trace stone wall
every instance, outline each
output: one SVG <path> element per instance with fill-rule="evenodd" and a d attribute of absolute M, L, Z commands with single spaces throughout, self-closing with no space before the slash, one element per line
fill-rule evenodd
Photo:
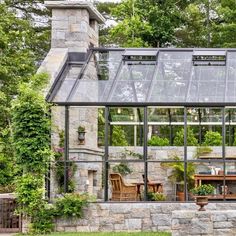
<path fill-rule="evenodd" d="M 163 231 L 172 232 L 173 236 L 192 235 L 200 236 L 201 235 L 219 235 L 230 236 L 235 235 L 236 229 L 236 210 L 231 210 L 236 208 L 236 203 L 210 203 L 205 207 L 208 211 L 204 212 L 198 212 L 195 203 L 148 203 L 91 203 L 85 211 L 84 219 L 73 219 L 69 220 L 61 219 L 57 219 L 56 224 L 56 231 L 65 232 L 80 232 L 84 231 L 88 232 L 101 231 Z"/>
<path fill-rule="evenodd" d="M 172 236 L 192 235 L 199 236 L 203 235 L 214 236 L 220 235 L 229 236 L 236 236 L 236 210 L 224 210 L 208 211 L 204 212 L 180 210 L 181 211 L 172 211 Z"/>

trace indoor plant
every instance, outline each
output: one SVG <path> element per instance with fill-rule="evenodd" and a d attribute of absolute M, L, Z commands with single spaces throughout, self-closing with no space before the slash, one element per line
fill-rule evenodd
<path fill-rule="evenodd" d="M 215 187 L 210 184 L 204 184 L 202 185 L 201 185 L 192 189 L 191 190 L 196 199 L 196 204 L 200 206 L 199 211 L 205 211 L 205 210 L 204 206 L 208 204 L 208 195 L 210 195 L 214 193 Z"/>
<path fill-rule="evenodd" d="M 184 192 L 184 163 L 176 154 L 175 156 L 171 158 L 175 161 L 173 162 L 167 163 L 163 163 L 162 166 L 165 167 L 170 168 L 172 169 L 171 174 L 168 178 L 174 183 L 172 184 L 178 184 L 179 189 L 176 189 L 177 192 L 176 193 L 177 196 L 179 201 L 185 201 Z M 195 164 L 193 163 L 188 163 L 186 171 L 186 180 L 188 184 L 188 189 L 189 189 L 193 188 L 194 184 L 194 179 L 195 169 Z"/>

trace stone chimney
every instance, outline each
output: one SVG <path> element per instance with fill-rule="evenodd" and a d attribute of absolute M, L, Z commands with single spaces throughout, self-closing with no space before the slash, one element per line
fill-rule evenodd
<path fill-rule="evenodd" d="M 103 17 L 90 2 L 86 1 L 73 0 L 68 0 L 64 1 L 46 1 L 45 3 L 46 7 L 52 10 L 52 19 L 51 48 L 68 48 L 68 52 L 87 52 L 87 49 L 92 46 L 94 47 L 98 47 L 98 24 L 102 24 L 105 20 Z"/>

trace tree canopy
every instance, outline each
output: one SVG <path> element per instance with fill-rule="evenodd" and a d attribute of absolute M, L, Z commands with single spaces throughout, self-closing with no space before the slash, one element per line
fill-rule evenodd
<path fill-rule="evenodd" d="M 232 0 L 196 0 L 190 1 L 164 0 L 123 0 L 120 4 L 111 6 L 109 3 L 103 3 L 101 9 L 106 9 L 106 14 L 110 14 L 111 17 L 117 21 L 117 25 L 109 29 L 109 34 L 105 37 L 109 40 L 109 44 L 115 44 L 124 47 L 166 47 L 170 46 L 179 47 L 235 47 L 236 43 L 236 22 L 235 18 L 236 12 L 236 3 Z"/>

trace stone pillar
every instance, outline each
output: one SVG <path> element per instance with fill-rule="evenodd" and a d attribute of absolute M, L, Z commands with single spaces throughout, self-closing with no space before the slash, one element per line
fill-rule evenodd
<path fill-rule="evenodd" d="M 89 47 L 98 47 L 98 24 L 102 24 L 105 20 L 101 14 L 94 8 L 92 4 L 87 1 L 77 0 L 69 0 L 59 1 L 46 1 L 45 6 L 52 10 L 51 49 L 44 61 L 39 71 L 47 71 L 51 77 L 50 81 L 50 85 L 52 85 L 63 66 L 66 62 L 69 53 L 87 53 Z M 79 160 L 83 159 L 90 160 L 93 158 L 101 160 L 102 156 L 101 151 L 97 147 L 97 108 L 80 108 L 70 107 L 69 142 L 70 159 Z M 64 107 L 56 106 L 52 108 L 52 145 L 55 149 L 59 144 L 59 132 L 64 130 L 65 124 L 64 125 L 65 117 Z M 78 167 L 75 178 L 76 182 L 76 190 L 84 191 L 84 187 L 89 177 L 89 172 L 94 171 L 100 180 L 102 168 L 98 165 L 83 165 L 82 167 Z M 85 141 L 85 145 L 78 145 L 78 134 L 77 132 L 78 126 L 84 126 L 86 132 Z M 56 177 L 53 172 L 53 168 L 52 166 L 51 181 L 51 196 L 54 197 L 57 192 L 57 184 Z M 94 188 L 95 195 L 101 187 L 101 183 L 95 179 L 96 185 Z M 90 73 L 92 73 L 92 79 L 96 79 L 96 73 L 89 69 Z M 72 67 L 68 73 L 73 73 L 73 67 Z M 80 180 L 84 177 L 83 181 Z"/>
<path fill-rule="evenodd" d="M 70 52 L 87 52 L 87 49 L 91 46 L 98 47 L 98 23 L 104 23 L 104 19 L 102 15 L 94 8 L 92 4 L 86 1 L 82 1 L 76 0 L 72 1 L 68 0 L 66 1 L 45 1 L 45 6 L 52 10 L 52 24 L 51 47 L 54 48 L 68 48 Z"/>

